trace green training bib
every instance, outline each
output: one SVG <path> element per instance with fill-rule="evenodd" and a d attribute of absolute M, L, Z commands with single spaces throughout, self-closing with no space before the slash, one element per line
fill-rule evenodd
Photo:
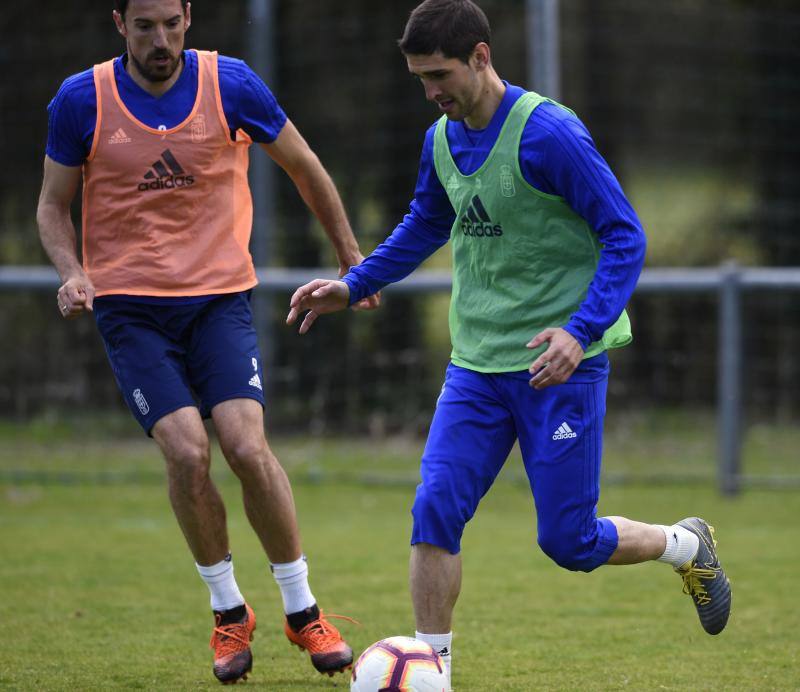
<path fill-rule="evenodd" d="M 563 198 L 538 191 L 526 182 L 519 167 L 519 146 L 523 130 L 534 108 L 548 99 L 531 92 L 524 94 L 511 108 L 496 142 L 483 165 L 469 177 L 460 173 L 453 159 L 446 138 L 446 115 L 439 120 L 434 134 L 434 165 L 457 216 L 451 231 L 453 259 L 453 286 L 449 315 L 453 363 L 479 372 L 506 372 L 526 369 L 545 346 L 532 351 L 525 345 L 544 328 L 564 326 L 583 301 L 597 268 L 601 244 L 588 223 L 571 209 Z M 632 336 L 626 311 L 597 341 L 588 346 L 584 358 L 630 343 Z"/>

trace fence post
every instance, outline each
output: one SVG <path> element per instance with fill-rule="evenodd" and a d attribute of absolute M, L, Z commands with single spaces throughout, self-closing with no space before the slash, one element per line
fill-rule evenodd
<path fill-rule="evenodd" d="M 272 265 L 272 257 L 275 216 L 276 183 L 274 166 L 259 146 L 252 146 L 250 153 L 250 163 L 249 180 L 253 198 L 254 212 L 250 249 L 256 268 L 260 269 Z M 248 23 L 246 36 L 248 61 L 253 69 L 270 87 L 274 89 L 275 65 L 274 55 L 275 13 L 274 0 L 248 0 Z M 274 352 L 272 326 L 273 292 L 257 288 L 254 292 L 252 300 L 254 325 L 258 338 L 261 354 L 265 396 L 269 399 Z"/>
<path fill-rule="evenodd" d="M 720 490 L 724 495 L 733 495 L 739 492 L 740 484 L 742 432 L 742 395 L 741 391 L 742 369 L 741 281 L 740 271 L 735 262 L 729 262 L 723 268 L 719 288 L 718 325 L 718 384 L 717 388 L 718 408 L 718 479 Z"/>
<path fill-rule="evenodd" d="M 528 82 L 531 88 L 543 95 L 556 100 L 560 99 L 560 78 L 561 74 L 560 53 L 560 33 L 559 0 L 526 0 L 526 25 L 528 65 Z"/>

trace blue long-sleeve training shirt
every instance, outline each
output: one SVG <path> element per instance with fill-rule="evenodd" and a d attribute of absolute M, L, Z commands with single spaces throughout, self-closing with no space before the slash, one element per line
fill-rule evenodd
<path fill-rule="evenodd" d="M 220 55 L 218 59 L 220 90 L 224 113 L 231 131 L 242 129 L 257 143 L 271 143 L 277 138 L 287 119 L 286 115 L 267 86 L 243 61 Z M 91 68 L 66 79 L 48 107 L 49 120 L 46 154 L 61 165 L 80 166 L 90 152 L 96 121 L 97 108 L 93 72 Z M 114 68 L 119 94 L 126 106 L 137 119 L 154 129 L 162 125 L 168 129 L 181 123 L 189 115 L 196 99 L 198 79 L 198 64 L 196 54 L 188 50 L 184 52 L 184 67 L 174 85 L 160 97 L 153 96 L 138 86 L 124 68 L 123 55 L 115 60 Z"/>
<path fill-rule="evenodd" d="M 602 246 L 599 263 L 585 300 L 566 325 L 561 325 L 585 348 L 617 320 L 633 292 L 644 262 L 646 239 L 639 220 L 606 162 L 598 152 L 586 128 L 573 113 L 549 103 L 543 103 L 533 111 L 520 139 L 519 160 L 523 176 L 530 185 L 543 192 L 563 197 L 574 211 L 585 219 L 597 234 Z M 409 212 L 386 240 L 357 267 L 352 267 L 343 280 L 349 285 L 351 304 L 408 275 L 428 257 L 448 241 L 456 215 L 435 170 L 433 152 L 435 124 L 426 131 L 415 194 Z M 447 121 L 447 138 L 455 163 L 463 175 L 471 175 L 484 163 L 512 106 L 525 91 L 521 88 L 506 84 L 506 91 L 498 109 L 485 130 L 470 130 L 463 121 Z"/>

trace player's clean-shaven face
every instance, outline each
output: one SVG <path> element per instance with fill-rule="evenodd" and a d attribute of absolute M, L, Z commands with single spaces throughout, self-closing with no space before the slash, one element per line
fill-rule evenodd
<path fill-rule="evenodd" d="M 142 77 L 151 82 L 166 82 L 174 74 L 180 63 L 184 42 L 185 34 L 190 24 L 190 4 L 184 10 L 180 0 L 130 0 L 123 20 L 116 11 L 113 15 L 119 31 L 126 39 L 129 58 Z"/>
<path fill-rule="evenodd" d="M 481 63 L 474 52 L 467 64 L 456 58 L 448 58 L 438 52 L 431 55 L 405 55 L 409 71 L 421 81 L 424 87 L 426 98 L 438 105 L 440 111 L 452 120 L 465 120 L 473 111 L 481 93 Z"/>

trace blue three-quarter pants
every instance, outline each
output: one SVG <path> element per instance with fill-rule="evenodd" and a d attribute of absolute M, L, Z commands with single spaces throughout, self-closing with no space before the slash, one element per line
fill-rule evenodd
<path fill-rule="evenodd" d="M 421 478 L 413 508 L 412 544 L 428 543 L 458 554 L 463 530 L 502 468 L 517 438 L 535 503 L 539 545 L 557 564 L 571 570 L 590 571 L 607 562 L 619 542 L 613 522 L 596 516 L 602 448 L 602 432 L 609 367 L 606 353 L 583 361 L 568 382 L 536 391 L 529 384 L 530 375 L 527 371 L 492 374 L 481 373 L 449 364 L 421 462 Z"/>

